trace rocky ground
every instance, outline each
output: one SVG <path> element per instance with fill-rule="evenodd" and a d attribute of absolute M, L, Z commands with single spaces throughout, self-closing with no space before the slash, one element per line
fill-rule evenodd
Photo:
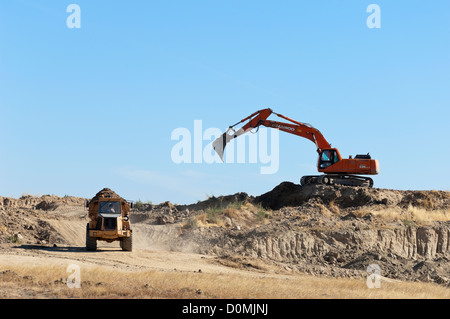
<path fill-rule="evenodd" d="M 174 205 L 168 202 L 155 205 L 139 203 L 132 213 L 131 222 L 135 229 L 134 239 L 138 248 L 186 252 L 214 256 L 217 263 L 234 268 L 273 269 L 331 277 L 366 277 L 368 265 L 376 265 L 384 277 L 394 280 L 434 282 L 450 288 L 450 191 L 405 191 L 382 189 L 355 188 L 342 186 L 302 186 L 285 182 L 266 193 L 256 197 L 241 193 L 227 196 L 215 197 L 190 205 Z M 49 246 L 72 245 L 83 249 L 84 231 L 87 220 L 86 199 L 67 196 L 63 198 L 46 195 L 41 197 L 24 196 L 18 199 L 0 197 L 0 243 L 2 247 L 34 245 Z"/>

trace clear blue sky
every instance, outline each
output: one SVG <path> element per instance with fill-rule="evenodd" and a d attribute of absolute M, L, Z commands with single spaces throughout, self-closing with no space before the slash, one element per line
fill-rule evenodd
<path fill-rule="evenodd" d="M 170 139 L 172 131 L 180 126 L 193 131 L 194 120 L 202 120 L 204 130 L 209 127 L 224 129 L 257 110 L 268 107 L 291 118 L 315 125 L 344 157 L 367 152 L 380 161 L 380 174 L 374 177 L 375 187 L 398 189 L 450 189 L 449 149 L 450 87 L 450 2 L 446 0 L 428 1 L 252 1 L 161 1 L 9 0 L 0 2 L 0 196 L 20 197 L 24 193 L 66 195 L 91 197 L 103 187 L 109 187 L 130 200 L 148 200 L 155 202 L 192 203 L 212 195 L 224 195 L 243 191 L 255 196 L 264 193 L 284 181 L 298 182 L 302 175 L 315 174 L 317 157 L 314 144 L 305 139 L 280 132 L 279 171 L 271 175 L 260 175 L 261 164 L 175 164 L 171 158 L 171 151 L 176 142 Z M 68 29 L 66 7 L 73 2 L 81 7 L 81 29 Z M 373 2 L 381 7 L 381 29 L 368 29 L 366 7 Z"/>

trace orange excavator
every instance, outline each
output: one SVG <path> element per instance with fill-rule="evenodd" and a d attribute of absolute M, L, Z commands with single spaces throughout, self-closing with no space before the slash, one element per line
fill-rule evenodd
<path fill-rule="evenodd" d="M 213 148 L 222 160 L 224 151 L 227 143 L 233 139 L 249 131 L 262 125 L 266 127 L 273 128 L 302 137 L 306 138 L 315 143 L 319 155 L 318 162 L 318 171 L 325 174 L 319 175 L 315 175 L 303 176 L 300 180 L 300 185 L 313 184 L 323 184 L 327 185 L 338 184 L 343 185 L 373 187 L 373 178 L 358 175 L 375 175 L 379 173 L 379 165 L 377 160 L 371 158 L 370 154 L 351 156 L 344 159 L 336 148 L 332 148 L 320 131 L 309 124 L 298 122 L 283 115 L 273 112 L 269 107 L 258 111 L 243 119 L 239 122 L 229 127 L 226 132 L 213 142 Z M 266 120 L 272 113 L 283 119 L 289 123 L 270 120 Z M 233 128 L 243 122 L 248 122 L 240 128 L 236 130 Z"/>

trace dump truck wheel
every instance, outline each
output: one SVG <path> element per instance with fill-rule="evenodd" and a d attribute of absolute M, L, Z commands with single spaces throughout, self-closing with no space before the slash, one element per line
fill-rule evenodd
<path fill-rule="evenodd" d="M 132 251 L 132 234 L 131 232 L 130 237 L 126 238 L 123 238 L 121 241 L 121 247 L 123 251 Z"/>
<path fill-rule="evenodd" d="M 97 248 L 97 239 L 94 237 L 90 237 L 89 234 L 89 224 L 88 222 L 86 229 L 86 249 L 89 251 L 95 251 Z"/>

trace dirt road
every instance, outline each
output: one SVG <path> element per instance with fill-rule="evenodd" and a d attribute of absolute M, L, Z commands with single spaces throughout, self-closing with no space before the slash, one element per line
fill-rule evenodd
<path fill-rule="evenodd" d="M 47 218 L 40 218 L 41 222 L 48 223 L 52 228 L 52 232 L 64 238 L 65 244 L 42 245 L 36 244 L 24 244 L 18 245 L 4 244 L 0 251 L 0 266 L 6 267 L 10 265 L 40 265 L 44 266 L 57 265 L 64 265 L 75 263 L 85 267 L 102 266 L 100 267 L 129 271 L 140 270 L 175 271 L 194 272 L 200 269 L 204 272 L 218 273 L 243 272 L 238 270 L 218 264 L 215 257 L 186 252 L 166 251 L 163 245 L 164 240 L 174 240 L 179 232 L 179 226 L 173 225 L 153 225 L 139 224 L 133 225 L 134 237 L 134 248 L 132 252 L 123 252 L 117 242 L 110 243 L 99 242 L 97 252 L 88 252 L 85 248 L 85 230 L 86 220 L 78 217 L 83 215 L 84 209 L 62 213 L 54 212 Z M 64 214 L 64 219 L 59 218 Z"/>
<path fill-rule="evenodd" d="M 107 269 L 126 271 L 157 271 L 164 272 L 168 271 L 191 272 L 195 272 L 200 270 L 205 273 L 233 273 L 250 274 L 249 271 L 242 271 L 221 265 L 216 262 L 214 257 L 189 253 L 136 249 L 132 252 L 123 252 L 119 247 L 100 247 L 97 252 L 87 252 L 84 247 L 63 246 L 59 247 L 47 247 L 32 245 L 23 245 L 9 248 L 2 247 L 0 258 L 0 267 L 5 269 L 9 267 L 46 266 L 62 266 L 66 267 L 70 264 L 77 264 L 85 268 L 100 267 Z"/>

